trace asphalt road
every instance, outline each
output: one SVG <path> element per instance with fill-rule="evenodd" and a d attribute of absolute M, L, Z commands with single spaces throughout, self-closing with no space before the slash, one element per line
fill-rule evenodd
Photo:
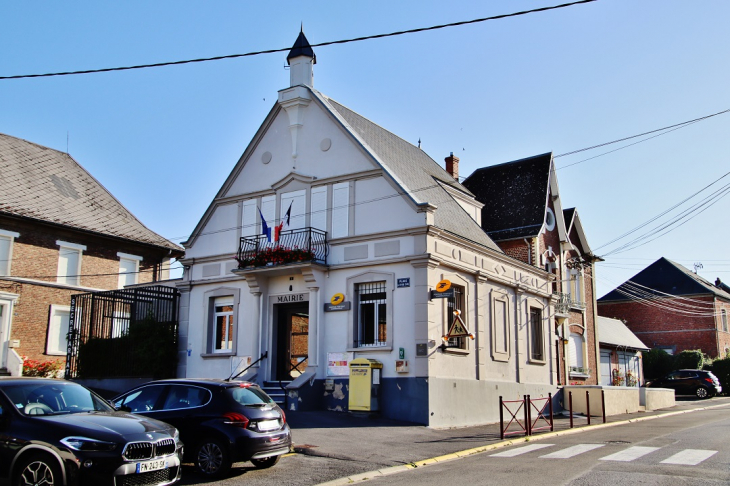
<path fill-rule="evenodd" d="M 547 438 L 424 467 L 366 482 L 367 486 L 397 485 L 440 486 L 456 480 L 461 484 L 516 486 L 536 484 L 583 486 L 664 485 L 730 485 L 730 448 L 727 441 L 730 436 L 730 406 L 665 418 L 585 431 L 581 433 Z"/>

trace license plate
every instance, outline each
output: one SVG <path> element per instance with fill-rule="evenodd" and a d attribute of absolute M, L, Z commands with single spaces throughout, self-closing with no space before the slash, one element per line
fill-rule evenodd
<path fill-rule="evenodd" d="M 265 421 L 260 421 L 258 425 L 259 430 L 264 431 L 276 430 L 280 428 L 279 421 L 277 420 L 263 420 Z"/>
<path fill-rule="evenodd" d="M 136 465 L 136 474 L 160 470 L 167 468 L 167 459 L 160 459 L 138 463 Z"/>

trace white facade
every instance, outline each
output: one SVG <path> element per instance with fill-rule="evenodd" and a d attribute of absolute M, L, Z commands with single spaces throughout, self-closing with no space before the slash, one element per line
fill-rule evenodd
<path fill-rule="evenodd" d="M 425 154 L 412 160 L 401 154 L 422 153 L 386 131 L 345 110 L 308 86 L 296 85 L 285 90 L 187 242 L 181 311 L 179 376 L 226 378 L 267 354 L 242 377 L 261 383 L 282 378 L 285 364 L 303 361 L 307 369 L 289 385 L 289 409 L 324 408 L 347 411 L 348 375 L 341 359 L 370 358 L 381 362 L 380 411 L 386 416 L 438 426 L 455 426 L 498 421 L 500 395 L 512 400 L 525 394 L 544 396 L 557 390 L 550 275 L 506 256 L 485 235 L 474 237 L 481 205 L 455 182 L 446 191 L 440 179 L 414 187 L 414 175 L 395 166 L 409 163 L 412 171 L 439 170 Z M 328 252 L 325 264 L 307 262 L 239 269 L 234 259 L 241 237 L 262 234 L 262 215 L 272 229 L 282 221 L 291 205 L 290 229 L 315 227 L 327 231 Z M 458 305 L 473 340 L 461 337 L 464 347 L 441 349 L 442 337 L 447 334 L 454 317 L 447 309 L 449 299 L 429 297 L 441 280 L 448 280 L 464 298 Z M 336 294 L 343 294 L 348 310 L 324 311 Z M 465 232 L 439 226 L 448 210 L 449 223 Z M 308 318 L 308 333 L 295 331 Z M 230 347 L 219 343 L 230 332 Z M 232 328 L 223 319 L 232 313 Z"/>

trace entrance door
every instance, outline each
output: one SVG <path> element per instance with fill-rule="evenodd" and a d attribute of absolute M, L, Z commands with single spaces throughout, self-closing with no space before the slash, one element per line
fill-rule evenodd
<path fill-rule="evenodd" d="M 276 342 L 276 352 L 275 369 L 272 374 L 276 379 L 289 381 L 303 373 L 307 366 L 308 352 L 309 303 L 302 303 L 280 304 L 276 305 L 277 323 L 275 336 Z"/>
<path fill-rule="evenodd" d="M 611 366 L 611 351 L 600 350 L 600 385 L 612 385 Z"/>

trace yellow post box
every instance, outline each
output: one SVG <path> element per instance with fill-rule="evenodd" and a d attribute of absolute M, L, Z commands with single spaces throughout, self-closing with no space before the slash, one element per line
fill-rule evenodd
<path fill-rule="evenodd" d="M 349 411 L 366 411 L 370 412 L 379 410 L 379 392 L 382 368 L 382 363 L 376 360 L 365 358 L 358 358 L 350 361 L 349 366 L 350 373 L 349 378 Z"/>

